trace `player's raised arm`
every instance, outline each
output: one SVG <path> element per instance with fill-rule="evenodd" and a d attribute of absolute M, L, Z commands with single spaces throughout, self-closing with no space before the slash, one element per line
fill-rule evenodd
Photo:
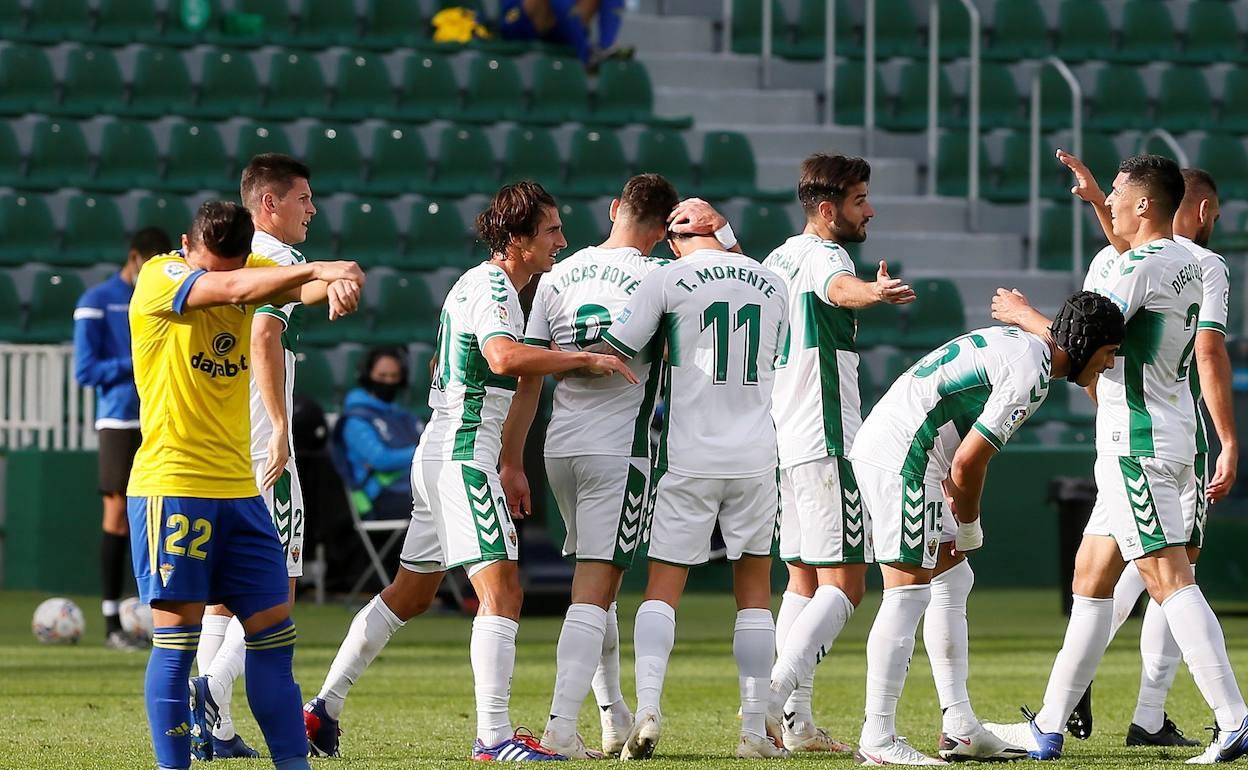
<path fill-rule="evenodd" d="M 1071 171 L 1075 178 L 1075 183 L 1071 189 L 1071 194 L 1092 205 L 1100 225 L 1110 245 L 1120 253 L 1129 249 L 1130 245 L 1127 240 L 1114 234 L 1109 208 L 1106 204 L 1106 196 L 1100 188 L 1091 171 L 1079 158 L 1058 148 L 1056 153 L 1057 159 Z"/>
<path fill-rule="evenodd" d="M 669 231 L 684 235 L 710 235 L 716 238 L 725 250 L 736 253 L 742 253 L 739 243 L 727 219 L 704 200 L 696 198 L 691 198 L 683 200 L 674 208 L 668 218 Z"/>
<path fill-rule="evenodd" d="M 998 288 L 991 305 L 993 318 L 1003 323 L 1020 327 L 1025 331 L 1039 336 L 1046 337 L 1052 321 L 1031 306 L 1025 295 L 1016 289 Z"/>

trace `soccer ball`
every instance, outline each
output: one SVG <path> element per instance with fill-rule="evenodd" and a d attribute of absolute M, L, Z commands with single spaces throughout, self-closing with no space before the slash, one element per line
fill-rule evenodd
<path fill-rule="evenodd" d="M 58 597 L 44 601 L 36 608 L 32 622 L 32 631 L 39 641 L 46 644 L 57 644 L 76 643 L 82 636 L 85 630 L 85 620 L 81 609 L 70 599 Z"/>
<path fill-rule="evenodd" d="M 133 638 L 151 641 L 153 633 L 153 625 L 152 614 L 150 606 L 142 603 L 136 597 L 128 597 L 120 603 L 119 612 L 120 620 L 123 630 Z"/>

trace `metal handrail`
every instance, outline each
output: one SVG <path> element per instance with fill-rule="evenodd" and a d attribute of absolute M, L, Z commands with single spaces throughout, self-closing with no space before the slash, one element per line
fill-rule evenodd
<path fill-rule="evenodd" d="M 762 0 L 762 5 L 761 78 L 763 88 L 769 88 L 771 83 L 773 36 L 774 21 L 773 14 L 773 5 L 771 0 Z"/>
<path fill-rule="evenodd" d="M 830 125 L 834 123 L 835 113 L 834 101 L 835 85 L 836 33 L 836 0 L 827 0 L 825 28 L 824 91 L 825 95 L 824 114 L 825 125 Z"/>
<path fill-rule="evenodd" d="M 732 51 L 732 46 L 733 0 L 723 0 L 721 17 L 723 26 L 721 36 L 722 54 L 727 55 L 731 55 Z"/>
<path fill-rule="evenodd" d="M 876 63 L 875 36 L 876 4 L 875 0 L 866 0 L 864 22 L 864 55 L 865 79 L 864 92 L 865 96 L 864 113 L 864 146 L 866 156 L 872 156 L 874 148 L 875 111 L 875 73 Z"/>
<path fill-rule="evenodd" d="M 1038 267 L 1038 245 L 1040 222 L 1039 178 L 1040 174 L 1040 121 L 1042 108 L 1040 82 L 1045 66 L 1053 66 L 1067 83 L 1071 90 L 1072 135 L 1072 152 L 1077 157 L 1082 157 L 1082 115 L 1083 91 L 1077 79 L 1069 67 L 1054 55 L 1044 59 L 1033 75 L 1031 82 L 1030 126 L 1029 242 L 1028 249 L 1028 269 L 1035 271 Z M 1083 267 L 1082 240 L 1083 218 L 1080 211 L 1080 203 L 1076 198 L 1072 203 L 1072 280 L 1078 285 Z"/>
<path fill-rule="evenodd" d="M 970 39 L 968 85 L 968 206 L 971 227 L 975 228 L 977 204 L 979 197 L 979 155 L 978 151 L 980 128 L 980 89 L 981 69 L 980 46 L 981 14 L 971 0 L 960 0 L 968 13 L 970 28 Z M 940 70 L 939 39 L 939 10 L 940 0 L 931 0 L 929 10 L 928 115 L 927 138 L 928 169 L 927 194 L 933 197 L 936 193 L 936 170 L 938 151 L 939 107 L 939 74 Z"/>
<path fill-rule="evenodd" d="M 1191 166 L 1189 158 L 1172 133 L 1163 128 L 1157 127 L 1149 131 L 1142 136 L 1139 141 L 1139 146 L 1141 150 L 1154 138 L 1161 139 L 1174 154 L 1177 161 L 1182 168 L 1187 168 Z"/>

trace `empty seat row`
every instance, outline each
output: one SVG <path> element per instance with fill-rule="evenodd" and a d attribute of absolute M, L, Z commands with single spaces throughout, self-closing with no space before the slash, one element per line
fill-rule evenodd
<path fill-rule="evenodd" d="M 357 386 L 356 375 L 361 358 L 367 353 L 367 346 L 349 343 L 336 349 L 343 361 L 339 367 L 331 364 L 331 349 L 303 346 L 297 354 L 296 373 L 294 391 L 296 395 L 313 399 L 328 411 L 339 411 L 346 392 Z M 408 354 L 409 387 L 396 399 L 399 404 L 408 406 L 426 417 L 430 414 L 427 401 L 430 384 L 430 362 L 434 354 L 433 348 L 426 343 L 405 344 Z"/>

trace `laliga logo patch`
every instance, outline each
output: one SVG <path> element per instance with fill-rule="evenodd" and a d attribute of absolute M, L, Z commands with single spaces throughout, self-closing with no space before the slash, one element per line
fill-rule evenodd
<path fill-rule="evenodd" d="M 1005 429 L 1007 436 L 1012 435 L 1019 425 L 1027 419 L 1029 413 L 1027 408 L 1018 408 L 1013 411 L 1007 420 L 1005 425 Z"/>
<path fill-rule="evenodd" d="M 183 262 L 172 262 L 165 265 L 163 269 L 167 277 L 173 281 L 178 281 L 184 276 L 191 272 L 191 268 Z"/>
<path fill-rule="evenodd" d="M 237 341 L 235 336 L 226 332 L 222 332 L 215 336 L 212 343 L 212 347 L 215 354 L 219 356 L 226 356 L 235 346 Z"/>
<path fill-rule="evenodd" d="M 622 323 L 627 321 L 631 316 L 631 309 L 625 308 L 621 313 L 618 318 L 618 322 Z"/>
<path fill-rule="evenodd" d="M 159 567 L 159 572 L 163 586 L 167 586 L 169 580 L 172 572 L 174 569 L 174 565 L 169 563 L 162 563 Z"/>

